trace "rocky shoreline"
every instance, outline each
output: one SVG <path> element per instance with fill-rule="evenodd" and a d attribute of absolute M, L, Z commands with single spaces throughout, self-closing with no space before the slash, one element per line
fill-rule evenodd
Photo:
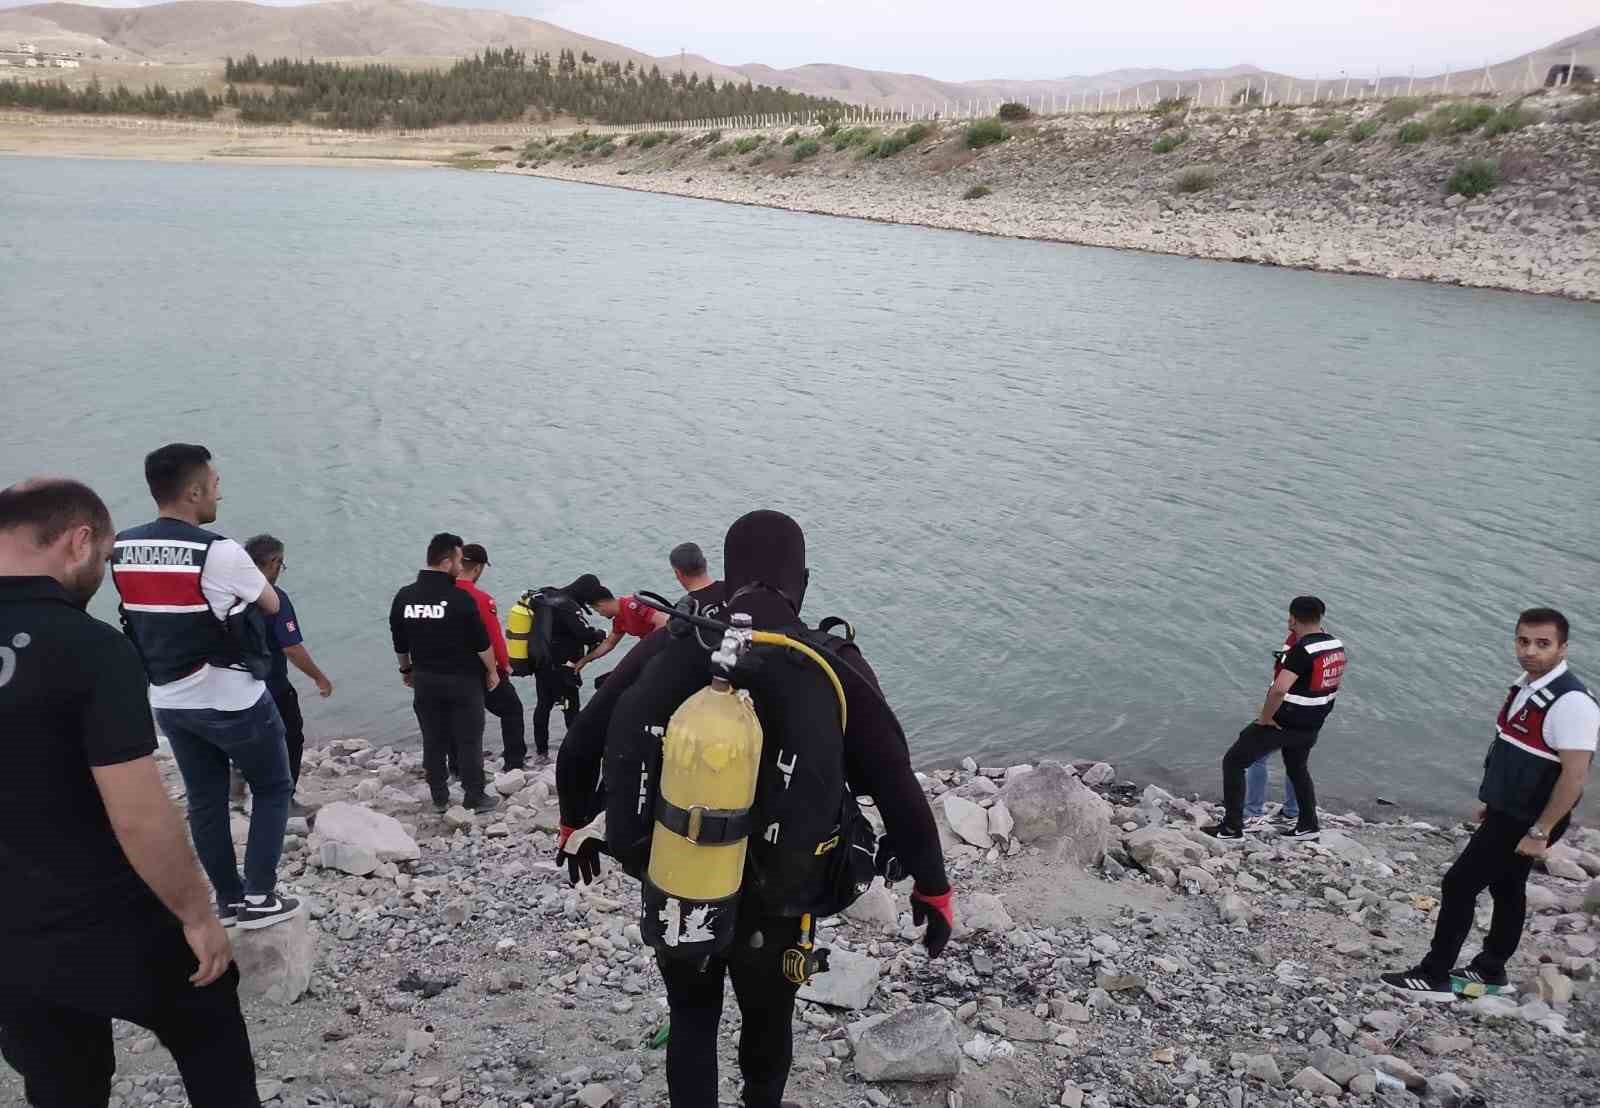
<path fill-rule="evenodd" d="M 1440 873 L 1468 832 L 1405 819 L 1380 824 L 1326 813 L 1321 843 L 1292 843 L 1269 835 L 1231 850 L 1197 831 L 1215 806 L 1123 780 L 1104 762 L 982 768 L 972 763 L 924 775 L 955 885 L 959 928 L 944 958 L 930 963 L 914 940 L 905 889 L 876 888 L 821 932 L 835 965 L 802 995 L 790 1098 L 812 1108 L 1185 1105 L 1594 1105 L 1600 1056 L 1589 1043 L 1600 1009 L 1600 831 L 1576 831 L 1532 882 L 1528 936 L 1511 970 L 1519 996 L 1419 1006 L 1373 985 L 1378 971 L 1412 964 L 1427 942 Z M 301 919 L 236 938 L 264 1099 L 271 1108 L 544 1108 L 664 1106 L 664 998 L 651 956 L 638 940 L 636 885 L 611 869 L 595 887 L 575 891 L 554 864 L 553 768 L 497 776 L 502 809 L 489 817 L 431 812 L 417 754 L 339 739 L 308 754 L 301 794 L 320 807 L 314 819 L 292 823 L 282 876 L 309 904 Z M 171 1060 L 144 1031 L 118 1024 L 116 1108 L 185 1104 Z M 724 1022 L 723 1101 L 737 1102 L 733 1003 Z M 15 1074 L 0 1066 L 0 1098 L 21 1102 Z"/>
<path fill-rule="evenodd" d="M 1401 141 L 1400 130 L 1450 105 L 1431 101 L 1409 122 L 1381 104 L 1053 117 L 1009 125 L 1007 140 L 971 150 L 965 125 L 932 123 L 928 133 L 887 157 L 876 154 L 894 127 L 835 150 L 837 137 L 813 128 L 699 134 L 660 131 L 655 137 L 569 135 L 533 144 L 497 171 L 758 206 L 1005 236 L 1600 300 L 1600 122 L 1580 122 L 1582 98 L 1552 95 L 1510 105 L 1523 125 L 1490 136 L 1486 126 L 1455 134 L 1441 121 L 1425 140 Z M 1446 191 L 1451 175 L 1472 160 L 1493 161 L 1500 184 L 1473 198 Z M 796 161 L 797 148 L 811 140 L 817 153 Z"/>

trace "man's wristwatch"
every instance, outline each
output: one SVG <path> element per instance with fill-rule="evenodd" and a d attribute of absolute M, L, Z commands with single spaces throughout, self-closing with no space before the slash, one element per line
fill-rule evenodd
<path fill-rule="evenodd" d="M 1526 837 L 1538 841 L 1547 841 L 1550 833 L 1536 826 L 1532 826 L 1526 833 Z"/>

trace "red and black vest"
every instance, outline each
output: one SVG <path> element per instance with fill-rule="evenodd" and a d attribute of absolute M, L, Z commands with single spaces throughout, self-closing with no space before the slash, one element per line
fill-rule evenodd
<path fill-rule="evenodd" d="M 1561 773 L 1560 754 L 1548 745 L 1544 731 L 1549 711 L 1565 695 L 1591 696 L 1582 681 L 1569 670 L 1532 693 L 1514 715 L 1511 709 L 1524 686 L 1512 685 L 1497 718 L 1495 735 L 1485 760 L 1485 771 L 1478 798 L 1491 809 L 1532 824 L 1542 813 Z"/>
<path fill-rule="evenodd" d="M 1347 664 L 1347 653 L 1342 640 L 1326 632 L 1314 632 L 1301 637 L 1288 647 L 1285 653 L 1286 659 L 1301 651 L 1309 657 L 1310 665 L 1306 673 L 1298 675 L 1274 718 L 1284 728 L 1314 732 L 1320 729 L 1333 709 Z M 1275 668 L 1275 677 L 1282 670 L 1284 663 L 1280 662 Z"/>
<path fill-rule="evenodd" d="M 120 612 L 124 629 L 140 651 L 151 685 L 164 685 L 188 676 L 215 659 L 225 665 L 228 642 L 225 626 L 214 614 L 202 590 L 201 579 L 209 547 L 222 537 L 182 521 L 164 518 L 120 532 L 116 537 L 111 564 L 114 583 L 121 599 Z"/>

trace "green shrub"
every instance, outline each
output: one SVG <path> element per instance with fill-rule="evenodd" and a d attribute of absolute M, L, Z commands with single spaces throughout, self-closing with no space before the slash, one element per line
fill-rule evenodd
<path fill-rule="evenodd" d="M 831 137 L 839 131 L 841 125 L 836 121 L 830 120 L 823 126 L 822 135 L 825 137 Z"/>
<path fill-rule="evenodd" d="M 805 139 L 794 146 L 792 153 L 792 161 L 799 162 L 812 158 L 820 152 L 821 146 L 818 141 L 811 139 Z"/>
<path fill-rule="evenodd" d="M 1422 109 L 1424 105 L 1422 99 L 1415 97 L 1399 97 L 1386 102 L 1378 115 L 1384 120 L 1390 122 L 1401 122 L 1409 118 Z"/>
<path fill-rule="evenodd" d="M 979 184 L 970 187 L 963 193 L 962 200 L 975 200 L 988 196 L 992 193 L 992 189 L 988 185 Z"/>
<path fill-rule="evenodd" d="M 1153 115 L 1162 116 L 1187 110 L 1190 100 L 1186 97 L 1168 97 L 1158 101 L 1151 110 Z"/>
<path fill-rule="evenodd" d="M 879 132 L 873 128 L 862 126 L 839 129 L 832 136 L 832 142 L 834 150 L 843 150 L 852 146 L 871 147 L 876 145 L 879 138 Z"/>
<path fill-rule="evenodd" d="M 1495 114 L 1484 126 L 1483 131 L 1486 136 L 1491 137 L 1515 132 L 1540 121 L 1540 115 L 1516 105 L 1507 105 Z"/>
<path fill-rule="evenodd" d="M 998 118 L 1003 121 L 1014 122 L 1026 120 L 1032 117 L 1033 113 L 1025 104 L 1014 102 L 1001 103 L 997 113 Z"/>
<path fill-rule="evenodd" d="M 735 148 L 735 144 L 729 140 L 724 142 L 720 142 L 711 148 L 708 153 L 708 157 L 712 159 L 718 159 L 727 156 L 733 152 Z"/>
<path fill-rule="evenodd" d="M 734 144 L 735 153 L 742 155 L 750 153 L 760 147 L 765 140 L 764 136 L 748 136 L 738 139 Z"/>
<path fill-rule="evenodd" d="M 638 136 L 641 149 L 649 150 L 660 144 L 673 142 L 676 136 L 672 132 L 655 131 L 642 133 Z"/>
<path fill-rule="evenodd" d="M 1430 130 L 1440 134 L 1465 134 L 1477 130 L 1495 116 L 1496 111 L 1492 105 L 1477 103 L 1459 103 L 1442 106 L 1435 111 L 1430 118 Z"/>
<path fill-rule="evenodd" d="M 911 125 L 902 132 L 906 139 L 908 145 L 922 142 L 934 133 L 934 128 L 927 123 L 919 122 Z"/>
<path fill-rule="evenodd" d="M 1353 124 L 1347 133 L 1348 140 L 1358 144 L 1377 135 L 1382 127 L 1377 119 L 1369 119 Z"/>
<path fill-rule="evenodd" d="M 1414 145 L 1424 143 L 1430 136 L 1429 128 L 1425 123 L 1418 121 L 1412 121 L 1404 124 L 1397 130 L 1395 138 L 1397 143 L 1407 145 Z"/>
<path fill-rule="evenodd" d="M 1182 131 L 1167 131 L 1159 136 L 1152 146 L 1153 152 L 1158 155 L 1163 155 L 1171 152 L 1187 141 L 1187 133 Z"/>
<path fill-rule="evenodd" d="M 781 144 L 786 147 L 791 146 L 799 141 L 800 135 L 798 131 L 791 131 L 785 135 Z"/>
<path fill-rule="evenodd" d="M 1173 191 L 1182 194 L 1198 193 L 1212 188 L 1216 183 L 1216 174 L 1212 169 L 1202 167 L 1185 170 L 1175 178 L 1172 185 Z"/>
<path fill-rule="evenodd" d="M 1565 122 L 1584 123 L 1600 122 L 1600 95 L 1591 94 L 1578 103 L 1563 111 L 1560 118 Z"/>
<path fill-rule="evenodd" d="M 1009 137 L 1006 129 L 998 120 L 982 120 L 971 124 L 965 129 L 965 143 L 970 149 L 978 149 L 1003 142 Z"/>
<path fill-rule="evenodd" d="M 1499 168 L 1494 162 L 1483 159 L 1472 159 L 1461 164 L 1447 181 L 1446 190 L 1448 194 L 1458 194 L 1470 198 L 1485 194 L 1493 190 L 1499 182 Z"/>
<path fill-rule="evenodd" d="M 1302 131 L 1299 136 L 1318 146 L 1324 145 L 1334 137 L 1334 130 L 1330 125 L 1323 124 L 1307 131 Z"/>

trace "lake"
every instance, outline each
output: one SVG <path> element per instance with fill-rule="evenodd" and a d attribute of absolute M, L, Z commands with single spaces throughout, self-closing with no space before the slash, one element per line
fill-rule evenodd
<path fill-rule="evenodd" d="M 1573 620 L 1572 665 L 1600 684 L 1600 521 L 1593 485 L 1600 468 L 1600 305 L 929 231 L 465 171 L 0 159 L 0 331 L 5 343 L 0 483 L 52 471 L 89 480 L 127 526 L 154 514 L 142 482 L 143 453 L 169 440 L 206 442 L 224 478 L 220 530 L 238 539 L 269 529 L 289 544 L 285 578 L 314 654 L 339 687 L 332 701 L 307 700 L 308 733 L 414 745 L 417 731 L 386 635 L 389 598 L 419 567 L 429 535 L 449 528 L 490 549 L 486 586 L 506 608 L 521 590 L 594 572 L 616 591 L 675 589 L 665 556 L 678 541 L 700 541 L 719 569 L 722 532 L 747 509 L 778 507 L 805 525 L 814 573 L 806 614 L 847 616 L 908 728 L 918 766 L 1099 757 L 1131 776 L 1218 795 L 1220 754 L 1259 705 L 1291 595 L 1316 592 L 1351 653 L 1346 686 L 1311 764 L 1325 802 L 1367 810 L 1379 796 L 1429 814 L 1467 811 L 1499 701 L 1516 673 L 1510 634 L 1519 608 L 1553 603 Z M 114 619 L 109 583 L 91 610 Z"/>

